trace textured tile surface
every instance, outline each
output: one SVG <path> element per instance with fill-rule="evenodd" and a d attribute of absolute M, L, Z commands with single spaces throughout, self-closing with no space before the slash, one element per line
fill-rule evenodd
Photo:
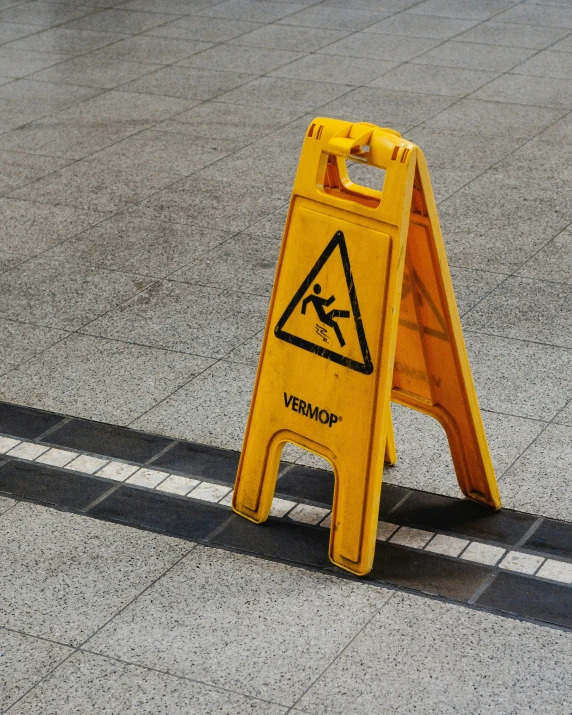
<path fill-rule="evenodd" d="M 386 591 L 348 582 L 340 582 L 328 576 L 298 571 L 294 582 L 291 568 L 280 564 L 264 562 L 225 552 L 198 547 L 187 558 L 89 642 L 89 649 L 105 654 L 128 658 L 133 661 L 254 696 L 258 695 L 287 704 L 294 701 L 338 652 L 383 605 L 388 596 Z M 265 669 L 257 668 L 258 638 L 265 634 Z M 220 601 L 216 595 L 221 588 L 227 592 L 230 600 Z M 181 608 L 180 589 L 186 591 L 185 606 Z M 244 564 L 239 576 L 232 567 L 239 563 Z M 333 609 L 339 614 L 334 624 L 329 616 Z M 178 627 L 174 631 L 172 618 L 176 611 Z M 275 628 L 277 638 L 268 637 Z M 221 637 L 226 647 L 220 648 Z"/>
<path fill-rule="evenodd" d="M 79 645 L 111 617 L 189 550 L 191 545 L 162 536 L 28 504 L 23 503 L 0 518 L 0 529 L 4 545 L 0 558 L 3 586 L 3 598 L 0 607 L 0 621 L 3 626 L 68 644 Z"/>

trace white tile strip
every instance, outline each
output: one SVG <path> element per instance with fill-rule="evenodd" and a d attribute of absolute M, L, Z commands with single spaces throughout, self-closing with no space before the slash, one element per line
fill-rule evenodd
<path fill-rule="evenodd" d="M 127 483 L 150 488 L 154 488 L 166 479 L 170 473 L 144 468 L 139 469 L 127 479 Z"/>
<path fill-rule="evenodd" d="M 388 522 L 380 521 L 379 520 L 376 535 L 376 539 L 380 541 L 385 541 L 389 539 L 399 527 L 396 525 Z"/>
<path fill-rule="evenodd" d="M 272 505 L 270 511 L 270 516 L 276 517 L 280 518 L 285 516 L 289 512 L 296 506 L 296 502 L 291 501 L 278 498 L 273 498 Z"/>
<path fill-rule="evenodd" d="M 472 542 L 460 556 L 461 559 L 468 560 L 491 566 L 495 565 L 505 553 L 505 549 L 491 545 L 478 542 Z"/>
<path fill-rule="evenodd" d="M 433 536 L 433 532 L 401 526 L 391 538 L 389 542 L 418 549 L 422 549 Z"/>
<path fill-rule="evenodd" d="M 157 490 L 180 495 L 186 495 L 195 487 L 199 484 L 199 480 L 175 475 L 172 475 L 156 487 Z"/>
<path fill-rule="evenodd" d="M 470 543 L 469 540 L 449 536 L 442 534 L 436 534 L 434 538 L 426 545 L 425 550 L 434 553 L 436 553 L 453 557 L 458 557 L 459 555 L 466 547 Z"/>
<path fill-rule="evenodd" d="M 4 454 L 20 443 L 20 440 L 14 439 L 7 437 L 0 436 L 0 454 Z"/>
<path fill-rule="evenodd" d="M 536 575 L 539 577 L 567 584 L 572 584 L 572 563 L 562 562 L 548 558 Z"/>
<path fill-rule="evenodd" d="M 109 462 L 109 460 L 94 457 L 87 455 L 81 455 L 65 466 L 66 469 L 80 472 L 88 474 L 93 474 Z"/>
<path fill-rule="evenodd" d="M 329 514 L 331 510 L 305 504 L 299 504 L 287 514 L 289 518 L 298 522 L 314 525 L 318 524 L 326 518 Z"/>
<path fill-rule="evenodd" d="M 512 571 L 523 573 L 530 575 L 534 574 L 539 568 L 544 561 L 543 557 L 512 551 L 507 554 L 499 564 L 499 568 Z"/>
<path fill-rule="evenodd" d="M 230 507 L 232 506 L 232 502 L 234 491 L 235 490 L 231 490 L 228 494 L 219 501 L 219 505 L 222 505 Z"/>
<path fill-rule="evenodd" d="M 197 499 L 209 502 L 216 503 L 226 496 L 231 491 L 231 487 L 206 482 L 202 482 L 191 491 L 187 496 Z"/>
<path fill-rule="evenodd" d="M 194 498 L 228 507 L 232 505 L 233 491 L 231 487 L 190 478 L 126 463 L 38 444 L 0 435 L 0 454 L 41 463 L 83 473 L 90 474 L 170 493 Z M 572 563 L 557 560 L 517 551 L 507 551 L 503 548 L 480 542 L 474 542 L 461 538 L 379 521 L 376 537 L 380 541 L 385 541 L 417 549 L 492 566 L 497 565 L 501 569 L 530 575 L 572 586 Z M 270 512 L 271 516 L 281 518 L 288 515 L 292 520 L 331 529 L 333 513 L 328 509 L 274 497 Z"/>
<path fill-rule="evenodd" d="M 7 456 L 15 457 L 26 460 L 33 460 L 48 450 L 48 447 L 29 442 L 21 442 L 7 452 Z"/>
<path fill-rule="evenodd" d="M 138 467 L 121 462 L 111 461 L 111 462 L 98 471 L 96 476 L 119 481 L 124 481 L 135 472 L 138 471 Z"/>
<path fill-rule="evenodd" d="M 67 450 L 52 448 L 46 452 L 37 457 L 35 461 L 52 466 L 64 467 L 80 455 L 76 452 L 72 452 Z"/>

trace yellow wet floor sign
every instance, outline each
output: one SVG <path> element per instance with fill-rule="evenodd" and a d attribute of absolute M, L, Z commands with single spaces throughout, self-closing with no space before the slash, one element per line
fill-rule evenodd
<path fill-rule="evenodd" d="M 335 476 L 329 555 L 333 563 L 359 576 L 368 573 L 373 563 L 384 460 L 396 461 L 389 404 L 391 400 L 436 417 L 446 431 L 460 488 L 466 496 L 498 510 L 500 500 L 470 371 L 426 163 L 422 151 L 395 132 L 368 124 L 318 118 L 310 125 L 304 142 L 286 224 L 233 500 L 233 510 L 258 524 L 268 517 L 274 493 L 281 452 L 288 441 L 330 460 Z M 386 170 L 382 190 L 355 185 L 348 177 L 346 161 L 356 161 Z"/>

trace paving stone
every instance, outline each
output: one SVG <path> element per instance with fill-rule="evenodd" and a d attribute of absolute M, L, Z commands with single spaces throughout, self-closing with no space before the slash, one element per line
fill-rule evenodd
<path fill-rule="evenodd" d="M 77 652 L 13 708 L 15 713 L 34 715 L 66 715 L 80 711 L 87 715 L 98 713 L 105 709 L 131 715 L 151 715 L 163 708 L 186 715 L 191 715 L 198 707 L 201 711 L 223 715 L 283 715 L 286 711 L 285 707 L 254 699 L 184 679 L 88 653 Z"/>

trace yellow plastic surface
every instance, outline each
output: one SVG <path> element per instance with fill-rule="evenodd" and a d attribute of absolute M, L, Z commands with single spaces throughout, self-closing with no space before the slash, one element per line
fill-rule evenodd
<path fill-rule="evenodd" d="M 310 126 L 304 142 L 288 214 L 233 499 L 233 510 L 256 523 L 266 521 L 271 507 L 281 453 L 285 443 L 292 442 L 331 461 L 335 476 L 329 555 L 332 562 L 357 575 L 367 575 L 373 563 L 384 460 L 395 463 L 396 453 L 391 422 L 390 399 L 436 417 L 446 431 L 459 484 L 465 496 L 499 509 L 500 500 L 468 362 L 426 163 L 422 151 L 392 130 L 318 117 Z M 346 160 L 364 163 L 386 170 L 382 191 L 352 184 L 346 170 Z"/>

